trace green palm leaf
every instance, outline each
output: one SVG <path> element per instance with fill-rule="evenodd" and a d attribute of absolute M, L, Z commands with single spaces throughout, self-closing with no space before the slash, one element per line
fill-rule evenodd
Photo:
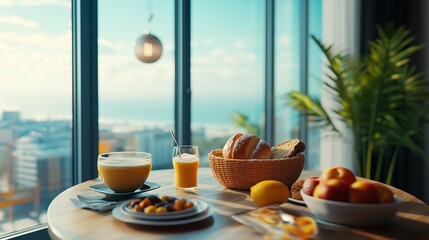
<path fill-rule="evenodd" d="M 312 98 L 304 94 L 294 91 L 293 91 L 286 95 L 288 99 L 288 104 L 294 107 L 298 110 L 303 111 L 306 115 L 310 117 L 310 120 L 320 123 L 323 126 L 331 128 L 333 131 L 338 132 L 337 128 L 335 126 L 330 117 L 318 99 Z"/>
<path fill-rule="evenodd" d="M 255 134 L 259 136 L 260 134 L 260 127 L 259 125 L 255 123 L 251 123 L 248 117 L 248 116 L 238 112 L 234 112 L 232 115 L 232 118 L 235 125 L 243 128 L 250 134 Z"/>
<path fill-rule="evenodd" d="M 334 50 L 332 45 L 325 46 L 320 40 L 313 36 L 313 40 L 323 52 L 327 60 L 326 80 L 323 87 L 331 95 L 335 104 L 327 111 L 317 99 L 295 91 L 288 94 L 288 104 L 308 115 L 311 119 L 320 122 L 322 127 L 327 127 L 334 131 L 338 131 L 332 121 L 331 117 L 335 117 L 344 122 L 351 128 L 355 141 L 355 148 L 357 155 L 361 157 L 365 171 L 364 177 L 371 178 L 372 157 L 378 152 L 387 154 L 384 158 L 391 156 L 388 176 L 387 180 L 390 182 L 399 148 L 406 148 L 425 157 L 418 141 L 425 125 L 429 120 L 425 118 L 425 114 L 428 110 L 429 98 L 429 82 L 423 81 L 421 73 L 416 72 L 415 67 L 411 66 L 410 57 L 421 49 L 423 45 L 413 45 L 414 37 L 407 28 L 390 25 L 383 27 L 377 27 L 379 38 L 374 41 L 369 42 L 369 55 L 358 59 Z M 334 116 L 330 116 L 327 112 L 334 112 Z M 380 176 L 378 169 L 376 177 Z M 377 164 L 377 168 L 382 165 Z"/>

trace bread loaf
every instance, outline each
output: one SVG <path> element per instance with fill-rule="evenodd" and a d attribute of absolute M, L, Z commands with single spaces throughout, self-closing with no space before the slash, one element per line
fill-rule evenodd
<path fill-rule="evenodd" d="M 271 146 L 266 142 L 257 136 L 253 134 L 247 134 L 237 133 L 227 140 L 226 144 L 224 145 L 223 152 L 223 158 L 242 159 L 267 159 L 272 158 Z"/>
<path fill-rule="evenodd" d="M 298 139 L 294 139 L 292 140 L 280 143 L 272 147 L 272 151 L 273 157 L 274 159 L 285 158 L 289 158 L 294 156 L 304 151 L 306 147 L 306 145 Z"/>
<path fill-rule="evenodd" d="M 238 133 L 229 138 L 224 146 L 223 151 L 223 157 L 226 158 L 232 158 L 233 148 L 237 139 L 243 135 L 242 133 Z"/>

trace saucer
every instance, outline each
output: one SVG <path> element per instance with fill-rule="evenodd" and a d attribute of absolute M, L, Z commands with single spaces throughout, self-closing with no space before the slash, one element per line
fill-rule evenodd
<path fill-rule="evenodd" d="M 120 193 L 116 192 L 113 191 L 109 188 L 103 183 L 90 186 L 88 188 L 95 191 L 109 195 L 121 197 L 124 197 L 133 195 L 153 190 L 158 188 L 161 186 L 160 184 L 148 181 L 146 181 L 144 185 L 138 189 L 133 192 Z"/>

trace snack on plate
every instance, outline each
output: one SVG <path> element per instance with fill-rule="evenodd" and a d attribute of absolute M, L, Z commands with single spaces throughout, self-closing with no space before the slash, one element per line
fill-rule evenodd
<path fill-rule="evenodd" d="M 275 208 L 266 207 L 239 214 L 233 216 L 234 219 L 241 223 L 245 224 L 251 222 L 250 227 L 254 224 L 261 226 L 264 226 L 263 229 L 271 229 L 268 231 L 264 231 L 266 232 L 263 239 L 310 239 L 315 238 L 318 232 L 317 224 L 314 219 L 308 216 L 298 216 L 294 214 L 290 214 L 294 220 L 294 225 L 287 222 L 283 222 L 280 217 L 279 212 L 284 211 L 282 208 Z"/>
<path fill-rule="evenodd" d="M 292 140 L 280 143 L 272 147 L 273 160 L 274 159 L 285 158 L 290 158 L 304 151 L 306 147 L 306 145 L 298 139 L 294 139 Z"/>
<path fill-rule="evenodd" d="M 183 198 L 178 199 L 178 198 L 170 196 L 163 196 L 159 197 L 155 196 L 149 196 L 145 197 L 131 201 L 128 206 L 129 209 L 136 212 L 141 212 L 147 214 L 153 214 L 160 213 L 173 212 L 182 210 L 194 207 L 194 203 Z"/>
<path fill-rule="evenodd" d="M 268 159 L 272 158 L 271 146 L 265 141 L 261 139 L 257 136 L 253 134 L 247 134 L 237 133 L 227 140 L 226 144 L 224 145 L 223 152 L 223 157 L 233 159 Z"/>
<path fill-rule="evenodd" d="M 300 193 L 300 191 L 302 188 L 305 181 L 305 179 L 299 179 L 301 180 L 297 180 L 291 187 L 291 196 L 293 199 L 300 200 L 302 201 L 303 199 Z"/>

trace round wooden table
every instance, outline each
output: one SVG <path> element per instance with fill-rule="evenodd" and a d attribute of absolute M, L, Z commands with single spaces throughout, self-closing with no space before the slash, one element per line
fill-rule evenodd
<path fill-rule="evenodd" d="M 227 189 L 216 181 L 211 172 L 210 168 L 200 168 L 198 178 L 198 189 L 196 193 L 190 193 L 174 189 L 174 173 L 172 169 L 166 170 L 156 170 L 151 172 L 148 180 L 161 184 L 161 188 L 153 191 L 161 195 L 172 195 L 198 199 L 207 202 L 214 210 L 212 217 L 199 222 L 185 225 L 173 226 L 155 227 L 125 223 L 113 217 L 111 212 L 102 213 L 75 207 L 69 199 L 76 198 L 76 194 L 93 195 L 101 195 L 87 188 L 100 183 L 94 180 L 88 181 L 72 187 L 59 194 L 50 204 L 47 215 L 50 236 L 54 239 L 125 239 L 129 240 L 136 239 L 249 239 L 262 239 L 262 235 L 255 232 L 250 228 L 234 221 L 230 216 L 236 213 L 257 208 L 256 204 L 251 199 L 248 191 L 242 191 Z M 402 198 L 404 202 L 400 210 L 394 218 L 386 224 L 381 226 L 360 228 L 344 227 L 336 227 L 319 224 L 319 234 L 317 239 L 429 239 L 429 206 L 413 196 L 396 188 L 392 188 L 394 192 Z M 282 207 L 295 211 L 309 212 L 308 207 L 286 203 Z M 320 172 L 308 171 L 303 171 L 301 178 L 320 174 Z"/>

